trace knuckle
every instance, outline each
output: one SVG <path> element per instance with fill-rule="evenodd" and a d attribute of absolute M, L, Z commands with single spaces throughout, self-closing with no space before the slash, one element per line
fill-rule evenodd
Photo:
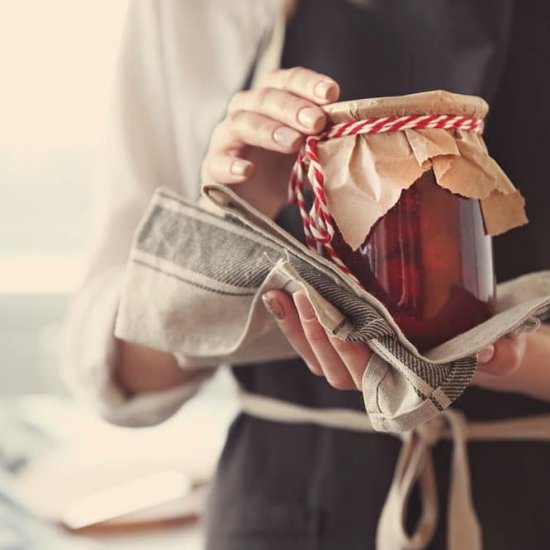
<path fill-rule="evenodd" d="M 259 88 L 267 86 L 271 81 L 277 81 L 280 76 L 284 73 L 286 69 L 274 69 L 276 70 L 271 70 L 265 73 L 259 78 L 258 83 Z"/>
<path fill-rule="evenodd" d="M 289 86 L 298 80 L 305 69 L 300 66 L 296 66 L 286 70 L 286 74 L 284 76 L 284 80 L 283 80 L 285 88 Z"/>
<path fill-rule="evenodd" d="M 273 89 L 269 87 L 261 87 L 254 91 L 255 97 L 255 106 L 258 111 L 264 111 L 269 104 L 273 97 Z"/>
<path fill-rule="evenodd" d="M 264 113 L 276 120 L 287 122 L 294 119 L 298 109 L 297 106 L 304 104 L 294 96 L 288 92 L 272 88 L 265 88 L 259 103 L 259 109 Z"/>
<path fill-rule="evenodd" d="M 227 109 L 228 114 L 232 113 L 240 108 L 244 100 L 244 95 L 246 92 L 241 91 L 234 94 L 229 102 Z"/>
<path fill-rule="evenodd" d="M 243 111 L 239 109 L 234 109 L 232 110 L 228 110 L 226 116 L 220 125 L 220 126 L 224 126 L 229 131 L 234 126 L 238 123 Z"/>
<path fill-rule="evenodd" d="M 227 105 L 227 114 L 229 114 L 236 110 L 241 101 L 241 99 L 243 92 L 237 92 L 229 101 Z"/>
<path fill-rule="evenodd" d="M 240 139 L 246 141 L 245 136 L 250 133 L 251 122 L 250 118 L 250 114 L 243 111 L 237 111 L 229 118 L 224 121 L 226 133 L 233 139 Z"/>
<path fill-rule="evenodd" d="M 259 136 L 261 141 L 265 143 L 269 143 L 273 142 L 273 134 L 275 130 L 275 124 L 269 120 L 265 119 L 258 121 L 253 129 Z"/>
<path fill-rule="evenodd" d="M 308 329 L 307 332 L 307 338 L 310 344 L 314 345 L 318 345 L 323 343 L 327 340 L 324 330 L 317 325 Z"/>
<path fill-rule="evenodd" d="M 330 385 L 336 389 L 342 389 L 340 390 L 349 389 L 352 385 L 352 384 L 348 376 L 347 377 L 344 373 L 337 372 L 327 375 L 327 380 Z"/>

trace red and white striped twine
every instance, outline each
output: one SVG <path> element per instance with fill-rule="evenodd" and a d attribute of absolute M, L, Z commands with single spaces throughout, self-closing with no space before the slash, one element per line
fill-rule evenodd
<path fill-rule="evenodd" d="M 361 284 L 337 254 L 332 245 L 332 241 L 335 231 L 334 221 L 329 211 L 325 189 L 325 176 L 318 156 L 317 147 L 319 142 L 353 135 L 396 132 L 408 129 L 436 129 L 469 131 L 479 133 L 483 132 L 483 119 L 456 115 L 407 115 L 403 116 L 371 117 L 364 120 L 346 122 L 334 125 L 319 135 L 308 137 L 299 153 L 292 170 L 289 185 L 289 201 L 298 205 L 303 222 L 306 244 L 319 253 L 325 251 L 328 256 L 342 271 L 350 276 L 356 283 Z M 308 212 L 304 198 L 304 188 L 307 181 L 311 185 L 313 192 L 313 204 Z"/>

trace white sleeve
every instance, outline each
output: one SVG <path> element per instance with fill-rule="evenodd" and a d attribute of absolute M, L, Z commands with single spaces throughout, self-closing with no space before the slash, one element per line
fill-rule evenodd
<path fill-rule="evenodd" d="M 114 382 L 111 373 L 116 348 L 113 331 L 122 282 L 134 232 L 156 188 L 161 185 L 170 187 L 187 198 L 198 198 L 200 165 L 213 128 L 222 117 L 229 99 L 244 83 L 263 35 L 272 23 L 276 0 L 134 0 L 130 5 L 116 76 L 106 155 L 95 199 L 92 253 L 84 282 L 74 299 L 65 323 L 64 373 L 70 387 L 109 421 L 123 425 L 148 425 L 158 423 L 176 412 L 183 402 L 195 393 L 202 380 L 162 392 L 141 394 L 127 399 Z"/>

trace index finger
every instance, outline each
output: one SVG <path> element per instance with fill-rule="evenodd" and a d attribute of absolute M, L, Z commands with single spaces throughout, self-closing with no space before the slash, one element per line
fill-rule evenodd
<path fill-rule="evenodd" d="M 340 88 L 337 82 L 330 77 L 303 67 L 294 67 L 289 69 L 281 69 L 265 75 L 260 81 L 260 86 L 281 89 L 310 100 L 320 105 L 330 103 L 336 101 L 340 94 Z"/>

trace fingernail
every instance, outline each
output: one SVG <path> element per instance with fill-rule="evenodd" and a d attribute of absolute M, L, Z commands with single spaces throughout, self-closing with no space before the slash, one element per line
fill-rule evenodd
<path fill-rule="evenodd" d="M 237 176 L 244 176 L 248 174 L 251 163 L 240 159 L 237 159 L 231 163 L 230 170 L 231 174 Z"/>
<path fill-rule="evenodd" d="M 491 345 L 481 350 L 480 351 L 477 356 L 478 362 L 480 364 L 485 364 L 490 362 L 494 356 L 495 352 L 495 345 Z"/>
<path fill-rule="evenodd" d="M 300 291 L 293 294 L 293 299 L 299 314 L 300 318 L 307 321 L 312 320 L 316 318 L 316 313 L 307 296 L 304 291 Z"/>
<path fill-rule="evenodd" d="M 300 138 L 300 134 L 296 131 L 283 126 L 276 129 L 273 134 L 273 138 L 276 142 L 285 147 L 289 147 L 293 146 L 296 141 Z"/>
<path fill-rule="evenodd" d="M 267 294 L 263 294 L 262 297 L 263 302 L 266 308 L 273 316 L 279 320 L 284 319 L 285 314 L 283 308 L 278 300 L 274 297 Z"/>
<path fill-rule="evenodd" d="M 319 111 L 320 110 L 310 107 L 306 107 L 301 109 L 298 113 L 297 117 L 299 122 L 305 127 L 310 128 L 314 128 L 323 116 Z"/>
<path fill-rule="evenodd" d="M 314 90 L 314 94 L 319 98 L 325 100 L 330 100 L 336 98 L 337 87 L 335 83 L 330 81 L 325 80 L 320 82 L 315 86 Z"/>

